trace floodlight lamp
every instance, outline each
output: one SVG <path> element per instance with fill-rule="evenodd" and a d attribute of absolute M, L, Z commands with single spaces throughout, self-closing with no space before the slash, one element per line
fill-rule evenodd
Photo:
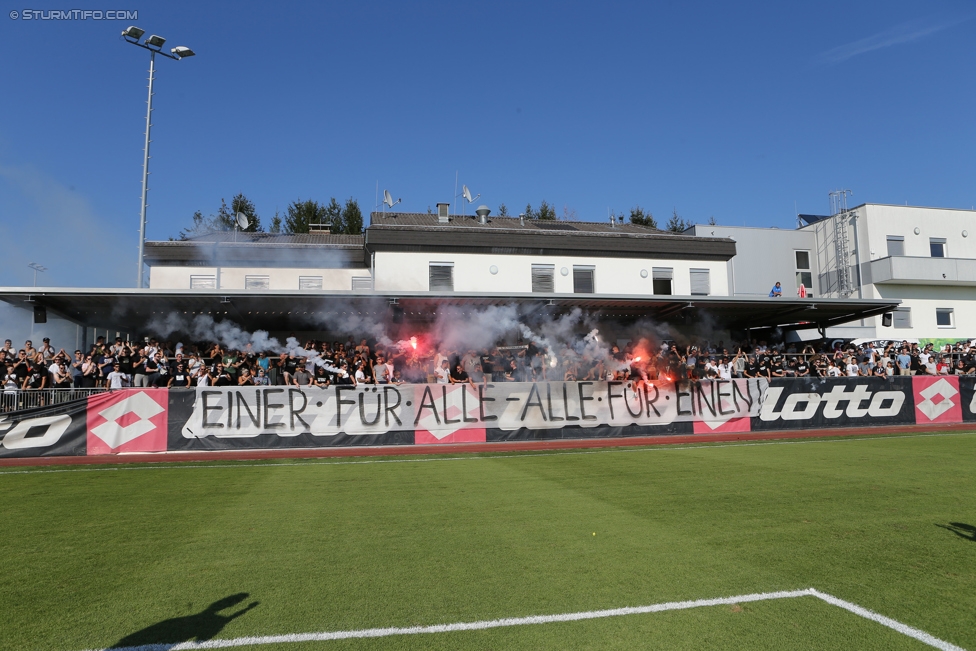
<path fill-rule="evenodd" d="M 137 41 L 142 37 L 145 32 L 146 31 L 135 26 L 129 26 L 126 30 L 122 32 L 122 36 L 129 38 L 135 39 Z"/>
<path fill-rule="evenodd" d="M 160 48 L 164 45 L 166 39 L 157 35 L 152 35 L 146 39 L 145 44 L 153 47 Z"/>
<path fill-rule="evenodd" d="M 188 57 L 195 56 L 195 52 L 193 52 L 190 48 L 183 46 L 178 46 L 171 49 L 171 53 L 181 59 Z"/>

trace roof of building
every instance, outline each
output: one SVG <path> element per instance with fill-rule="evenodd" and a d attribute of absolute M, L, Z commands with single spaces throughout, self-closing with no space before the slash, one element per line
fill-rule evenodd
<path fill-rule="evenodd" d="M 289 234 L 279 233 L 216 231 L 183 240 L 159 241 L 153 241 L 152 244 L 158 246 L 195 246 L 201 244 L 230 244 L 243 245 L 250 244 L 273 245 L 323 245 L 347 247 L 363 247 L 364 235 L 333 234 L 329 232 L 314 232 Z"/>
<path fill-rule="evenodd" d="M 373 212 L 371 216 L 371 227 L 399 226 L 426 227 L 437 230 L 452 229 L 460 229 L 517 230 L 523 232 L 537 232 L 543 234 L 562 234 L 579 233 L 596 234 L 603 233 L 617 235 L 625 234 L 636 235 L 653 235 L 674 236 L 670 232 L 628 223 L 615 222 L 612 227 L 609 221 L 603 222 L 525 219 L 524 221 L 517 217 L 488 216 L 486 224 L 481 224 L 477 216 L 469 215 L 449 215 L 447 224 L 440 223 L 437 214 L 413 213 Z"/>
<path fill-rule="evenodd" d="M 551 255 L 708 260 L 728 260 L 736 254 L 733 239 L 677 234 L 632 224 L 614 224 L 597 222 L 524 220 L 508 217 L 489 217 L 486 224 L 481 224 L 477 216 L 449 216 L 447 223 L 441 223 L 437 215 L 421 213 L 373 213 L 371 226 L 366 230 L 366 252 L 387 251 L 482 253 L 526 255 Z"/>
<path fill-rule="evenodd" d="M 366 265 L 363 235 L 340 235 L 316 232 L 304 234 L 238 233 L 231 231 L 219 231 L 186 240 L 156 241 L 146 241 L 145 256 L 147 264 L 160 266 L 192 264 L 197 265 L 244 266 L 293 266 L 306 264 L 331 268 L 362 267 Z"/>

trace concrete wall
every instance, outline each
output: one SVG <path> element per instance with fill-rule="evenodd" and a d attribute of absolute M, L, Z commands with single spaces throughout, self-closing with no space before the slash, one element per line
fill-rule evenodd
<path fill-rule="evenodd" d="M 976 338 L 976 299 L 973 288 L 949 286 L 891 285 L 886 284 L 875 286 L 881 298 L 896 298 L 901 300 L 903 306 L 911 309 L 911 330 L 882 327 L 879 318 L 872 319 L 878 337 L 893 337 L 968 339 Z M 936 321 L 936 308 L 949 308 L 954 310 L 952 327 L 937 326 Z"/>
<path fill-rule="evenodd" d="M 691 234 L 704 237 L 729 237 L 736 241 L 736 256 L 729 262 L 727 275 L 730 283 L 727 293 L 742 296 L 757 295 L 766 296 L 776 281 L 782 282 L 784 295 L 791 296 L 797 291 L 795 260 L 795 250 L 809 251 L 814 285 L 811 289 L 814 296 L 820 296 L 821 289 L 816 285 L 819 272 L 816 253 L 816 237 L 813 232 L 800 230 L 785 230 L 764 228 L 697 225 L 691 228 Z"/>
<path fill-rule="evenodd" d="M 554 283 L 555 293 L 573 294 L 573 265 L 585 265 L 594 266 L 594 288 L 596 294 L 652 295 L 652 268 L 657 267 L 673 268 L 673 295 L 690 295 L 690 269 L 708 269 L 710 277 L 710 295 L 728 295 L 727 266 L 725 262 L 705 261 L 510 255 L 377 252 L 375 260 L 375 291 L 429 291 L 429 264 L 433 262 L 454 263 L 454 290 L 458 292 L 526 293 L 532 292 L 531 279 L 532 264 L 551 264 L 555 266 Z M 491 274 L 491 266 L 497 267 L 497 274 Z M 646 278 L 641 277 L 641 270 L 647 271 Z M 566 268 L 566 276 L 560 272 Z"/>
<path fill-rule="evenodd" d="M 48 311 L 46 324 L 33 324 L 33 308 L 19 308 L 0 301 L 0 347 L 5 339 L 11 339 L 13 346 L 19 349 L 23 347 L 26 340 L 31 340 L 35 347 L 40 347 L 43 337 L 49 337 L 53 346 L 58 349 L 63 348 L 72 354 L 75 349 L 83 347 L 86 341 L 84 328 L 64 319 L 60 318 Z M 99 334 L 105 334 L 104 330 Z"/>
<path fill-rule="evenodd" d="M 299 276 L 321 276 L 323 280 L 323 290 L 351 290 L 353 277 L 370 277 L 370 271 L 364 268 L 354 269 L 290 268 L 251 268 L 205 267 L 155 266 L 150 269 L 150 288 L 190 290 L 190 275 L 219 275 L 219 284 L 217 289 L 245 289 L 245 277 L 249 275 L 268 276 L 270 281 L 270 290 L 282 290 L 293 291 L 299 289 Z"/>
<path fill-rule="evenodd" d="M 946 238 L 946 257 L 976 259 L 976 211 L 868 204 L 858 208 L 858 212 L 864 214 L 867 228 L 867 255 L 863 258 L 874 260 L 888 256 L 886 235 L 904 236 L 904 256 L 930 257 L 929 238 Z M 913 233 L 917 226 L 919 234 Z M 963 230 L 967 232 L 966 238 L 962 234 Z"/>

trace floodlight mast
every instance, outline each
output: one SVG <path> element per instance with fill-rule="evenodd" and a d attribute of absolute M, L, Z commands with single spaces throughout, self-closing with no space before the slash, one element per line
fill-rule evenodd
<path fill-rule="evenodd" d="M 196 54 L 189 48 L 182 45 L 172 49 L 169 55 L 161 49 L 166 39 L 157 35 L 152 35 L 140 44 L 139 39 L 145 34 L 145 30 L 135 26 L 131 26 L 122 32 L 122 38 L 127 42 L 150 51 L 150 63 L 147 108 L 144 152 L 140 223 L 138 250 L 137 288 L 144 288 L 144 251 L 148 188 L 148 172 L 152 106 L 154 74 L 155 70 L 154 61 L 156 53 L 178 61 Z"/>

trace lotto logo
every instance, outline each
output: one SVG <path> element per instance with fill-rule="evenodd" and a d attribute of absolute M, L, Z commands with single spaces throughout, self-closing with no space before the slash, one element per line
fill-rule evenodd
<path fill-rule="evenodd" d="M 940 377 L 921 377 L 915 376 L 913 380 L 913 390 L 915 394 L 916 420 L 917 424 L 940 423 L 962 423 L 962 414 L 961 401 L 959 397 L 959 378 L 954 376 Z"/>
<path fill-rule="evenodd" d="M 429 385 L 419 386 L 415 392 L 415 400 L 419 410 L 414 437 L 416 444 L 436 444 L 482 442 L 486 442 L 486 429 L 479 424 L 478 418 L 480 413 L 477 392 L 464 384 L 442 385 L 428 391 Z M 433 405 L 433 408 L 425 408 L 424 405 Z"/>
<path fill-rule="evenodd" d="M 96 395 L 88 398 L 87 447 L 89 455 L 106 454 L 125 452 L 146 452 L 165 451 L 167 447 L 167 428 L 168 394 L 166 390 L 148 390 L 115 391 Z"/>
<path fill-rule="evenodd" d="M 695 434 L 709 434 L 732 433 L 747 432 L 751 431 L 751 418 L 747 416 L 745 417 L 718 419 L 710 419 L 696 420 L 693 424 L 693 430 Z"/>

